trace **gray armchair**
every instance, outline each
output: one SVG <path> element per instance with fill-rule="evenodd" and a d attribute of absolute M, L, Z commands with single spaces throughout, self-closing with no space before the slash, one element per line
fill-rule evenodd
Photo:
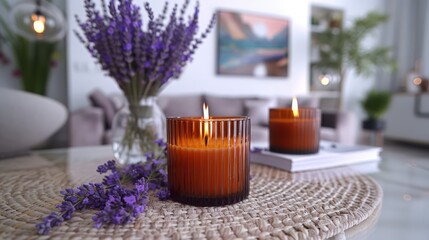
<path fill-rule="evenodd" d="M 66 122 L 68 113 L 64 105 L 57 101 L 43 96 L 18 90 L 0 88 L 0 154 L 8 154 L 31 150 L 34 148 L 43 146 Z"/>

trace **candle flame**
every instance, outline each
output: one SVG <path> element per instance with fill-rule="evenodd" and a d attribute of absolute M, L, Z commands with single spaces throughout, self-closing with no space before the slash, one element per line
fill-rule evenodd
<path fill-rule="evenodd" d="M 206 147 L 208 143 L 209 127 L 208 122 L 206 121 L 204 121 L 204 139 Z M 203 118 L 204 120 L 208 120 L 209 118 L 209 112 L 208 105 L 205 103 L 203 103 Z"/>
<path fill-rule="evenodd" d="M 293 97 L 292 104 L 292 108 L 293 116 L 295 117 L 299 117 L 298 104 L 296 97 Z"/>
<path fill-rule="evenodd" d="M 205 103 L 203 103 L 203 116 L 205 120 L 209 119 L 209 112 L 208 105 Z"/>

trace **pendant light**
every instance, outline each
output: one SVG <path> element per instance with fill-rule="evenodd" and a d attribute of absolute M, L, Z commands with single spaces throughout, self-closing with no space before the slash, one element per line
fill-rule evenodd
<path fill-rule="evenodd" d="M 44 0 L 37 0 L 33 1 L 29 1 L 21 2 L 12 7 L 10 14 L 11 29 L 17 34 L 29 40 L 36 40 L 54 42 L 63 38 L 66 32 L 66 22 L 62 12 L 58 7 Z"/>

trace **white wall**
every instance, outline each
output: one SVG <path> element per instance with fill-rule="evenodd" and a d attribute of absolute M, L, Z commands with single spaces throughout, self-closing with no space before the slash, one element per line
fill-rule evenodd
<path fill-rule="evenodd" d="M 346 0 L 339 1 L 327 0 L 297 1 L 291 0 L 205 0 L 200 2 L 200 23 L 201 29 L 207 25 L 212 13 L 218 9 L 225 9 L 269 15 L 291 19 L 290 38 L 290 55 L 289 76 L 285 78 L 262 78 L 218 76 L 215 72 L 216 46 L 216 31 L 212 32 L 196 52 L 194 59 L 186 68 L 180 79 L 174 81 L 164 90 L 163 94 L 208 93 L 227 95 L 289 96 L 307 94 L 309 87 L 308 81 L 309 73 L 309 44 L 310 26 L 309 22 L 310 4 L 315 4 L 344 9 L 347 19 L 363 16 L 370 10 L 382 9 L 382 0 L 364 0 L 360 1 Z M 68 88 L 69 108 L 74 110 L 88 104 L 87 96 L 89 92 L 98 87 L 108 93 L 120 91 L 114 81 L 104 76 L 86 50 L 71 31 L 78 29 L 75 19 L 69 19 L 68 48 Z M 354 98 L 358 98 L 354 94 L 359 93 L 358 89 L 367 88 L 371 81 L 364 81 L 350 77 L 350 86 L 346 90 L 346 94 L 350 94 Z M 68 0 L 68 16 L 78 15 L 84 18 L 83 1 L 72 1 Z M 164 1 L 155 1 L 150 1 L 156 13 L 160 11 Z M 181 3 L 181 0 L 173 0 L 169 2 Z M 191 5 L 196 1 L 191 1 Z"/>
<path fill-rule="evenodd" d="M 424 31 L 423 36 L 424 36 L 423 41 L 426 43 L 423 47 L 423 55 L 421 69 L 423 76 L 428 77 L 429 77 L 429 44 L 427 44 L 429 42 L 429 16 L 428 14 L 425 14 L 424 18 L 425 20 L 425 25 L 424 23 L 425 28 L 422 30 Z M 426 8 L 424 11 L 427 13 L 429 12 L 429 3 L 426 3 Z"/>
<path fill-rule="evenodd" d="M 188 64 L 180 79 L 174 81 L 164 90 L 163 94 L 210 93 L 228 95 L 256 95 L 265 96 L 269 95 L 288 96 L 306 93 L 308 88 L 307 80 L 308 76 L 307 65 L 302 63 L 307 62 L 308 48 L 308 3 L 300 1 L 286 0 L 270 0 L 266 1 L 250 0 L 238 0 L 234 1 L 220 0 L 206 0 L 200 2 L 200 28 L 203 29 L 208 23 L 212 13 L 218 9 L 227 9 L 252 12 L 291 19 L 290 45 L 291 53 L 290 57 L 289 76 L 281 79 L 277 78 L 267 79 L 244 77 L 217 76 L 215 72 L 216 46 L 216 30 L 212 31 L 199 48 L 194 56 L 194 61 Z M 69 94 L 70 108 L 73 110 L 86 104 L 86 97 L 93 88 L 99 87 L 108 92 L 119 91 L 113 80 L 105 78 L 95 65 L 86 50 L 73 34 L 69 34 L 69 75 Z M 83 16 L 82 3 L 78 1 L 68 1 L 69 16 L 76 14 Z M 164 1 L 149 1 L 155 12 L 160 12 Z M 76 21 L 70 21 L 70 30 L 77 29 Z M 174 0 L 170 2 L 183 2 Z"/>
<path fill-rule="evenodd" d="M 227 9 L 250 12 L 287 18 L 291 21 L 290 57 L 289 76 L 285 78 L 262 78 L 218 76 L 215 72 L 216 40 L 216 31 L 213 31 L 197 51 L 193 61 L 186 68 L 181 78 L 172 82 L 165 90 L 164 94 L 207 93 L 229 95 L 290 96 L 308 93 L 308 59 L 309 36 L 310 32 L 309 25 L 310 4 L 341 9 L 345 9 L 346 23 L 351 19 L 362 16 L 368 11 L 377 9 L 381 12 L 384 8 L 381 0 L 364 0 L 357 2 L 350 0 L 339 1 L 329 0 L 295 1 L 291 0 L 237 0 L 233 1 L 225 0 L 205 0 L 200 2 L 201 8 L 200 16 L 201 28 L 207 25 L 211 13 L 218 9 Z M 79 30 L 73 15 L 84 17 L 83 1 L 70 0 L 66 2 L 58 0 L 54 2 L 62 9 L 66 8 L 66 14 L 68 18 L 67 51 L 65 53 L 64 46 L 60 46 L 59 51 L 61 58 L 58 66 L 52 69 L 51 75 L 48 87 L 48 96 L 68 105 L 71 111 L 88 104 L 87 96 L 89 92 L 95 88 L 100 88 L 108 93 L 119 91 L 114 81 L 104 75 L 97 66 L 84 47 L 74 35 L 73 30 Z M 372 85 L 372 81 L 358 78 L 352 75 L 347 78 L 349 83 L 345 92 L 349 104 L 362 97 L 363 92 Z M 0 66 L 0 87 L 20 88 L 19 79 L 12 77 L 11 73 L 13 64 L 6 66 Z M 156 12 L 160 11 L 164 1 L 157 1 L 151 0 L 150 3 Z M 174 2 L 183 2 L 179 0 L 169 1 Z M 65 60 L 67 56 L 67 66 Z"/>

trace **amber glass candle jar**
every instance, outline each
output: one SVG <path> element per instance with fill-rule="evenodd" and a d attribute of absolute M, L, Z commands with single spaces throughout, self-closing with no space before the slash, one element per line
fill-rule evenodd
<path fill-rule="evenodd" d="M 250 136 L 250 119 L 246 117 L 213 117 L 206 119 L 195 117 L 168 117 L 167 121 L 168 181 L 171 197 L 174 201 L 197 206 L 217 206 L 235 203 L 247 198 L 249 191 L 249 158 Z"/>
<path fill-rule="evenodd" d="M 297 108 L 298 114 L 294 114 L 294 111 L 290 108 L 274 108 L 269 110 L 269 150 L 273 152 L 296 154 L 307 154 L 316 153 L 319 151 L 320 129 L 321 113 L 319 109 L 313 108 Z"/>

